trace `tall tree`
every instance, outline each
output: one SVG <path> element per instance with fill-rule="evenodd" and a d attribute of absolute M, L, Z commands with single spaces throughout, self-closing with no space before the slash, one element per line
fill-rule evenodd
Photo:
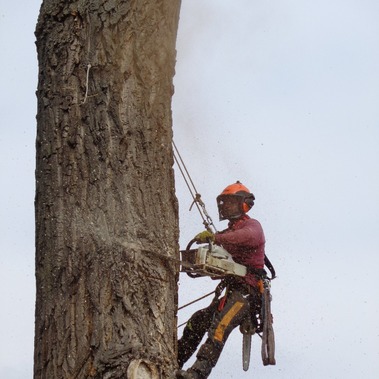
<path fill-rule="evenodd" d="M 181 0 L 43 0 L 36 31 L 39 69 L 37 129 L 36 194 L 36 279 L 37 287 L 35 337 L 34 378 L 171 378 L 175 369 L 176 343 L 177 269 L 175 261 L 178 249 L 178 221 L 173 172 L 171 104 L 175 58 L 175 43 Z"/>

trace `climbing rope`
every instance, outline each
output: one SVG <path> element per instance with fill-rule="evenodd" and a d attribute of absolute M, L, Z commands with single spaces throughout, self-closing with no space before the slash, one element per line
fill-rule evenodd
<path fill-rule="evenodd" d="M 196 299 L 178 308 L 178 311 L 182 309 L 199 301 L 215 293 L 217 291 L 213 291 Z M 184 325 L 186 325 L 188 322 L 188 320 L 184 322 L 177 326 L 177 329 Z"/>
<path fill-rule="evenodd" d="M 174 141 L 172 141 L 173 147 L 173 153 L 175 162 L 180 172 L 189 191 L 193 201 L 189 209 L 191 211 L 194 205 L 195 205 L 203 221 L 203 224 L 207 230 L 213 233 L 218 232 L 214 224 L 212 219 L 209 215 L 206 209 L 204 202 L 202 201 L 200 193 L 198 192 L 189 172 L 178 149 Z M 215 293 L 217 291 L 212 291 L 178 308 L 178 311 L 203 299 Z M 179 328 L 184 325 L 187 324 L 188 320 L 176 327 Z"/>
<path fill-rule="evenodd" d="M 201 198 L 201 196 L 198 192 L 190 175 L 184 162 L 174 141 L 172 142 L 174 149 L 173 151 L 174 155 L 174 159 L 180 171 L 190 193 L 193 201 L 189 210 L 191 210 L 194 204 L 195 204 L 199 212 L 199 213 L 203 220 L 203 223 L 206 229 L 211 232 L 218 232 L 214 224 L 205 207 L 205 205 Z"/>
<path fill-rule="evenodd" d="M 213 291 L 209 293 L 200 297 L 178 308 L 178 310 L 180 310 L 199 301 L 215 293 L 217 291 Z"/>

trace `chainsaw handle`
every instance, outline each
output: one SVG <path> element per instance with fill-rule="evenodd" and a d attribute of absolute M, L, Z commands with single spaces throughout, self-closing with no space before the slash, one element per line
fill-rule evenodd
<path fill-rule="evenodd" d="M 184 250 L 188 251 L 190 250 L 194 242 L 195 244 L 196 240 L 194 237 L 187 245 L 186 249 Z"/>
<path fill-rule="evenodd" d="M 189 277 L 194 278 L 203 277 L 203 275 L 199 274 L 193 273 L 186 271 L 186 273 Z M 192 245 L 196 242 L 196 239 L 194 237 L 192 240 L 191 239 L 187 245 L 186 250 L 187 251 L 191 250 Z M 211 249 L 211 241 L 212 240 L 208 239 L 209 243 L 209 249 Z"/>
<path fill-rule="evenodd" d="M 192 245 L 196 242 L 196 238 L 193 238 L 187 245 L 187 246 L 185 250 L 187 250 L 187 251 L 191 249 Z M 211 238 L 207 238 L 208 245 L 210 250 L 212 249 L 212 242 Z"/>

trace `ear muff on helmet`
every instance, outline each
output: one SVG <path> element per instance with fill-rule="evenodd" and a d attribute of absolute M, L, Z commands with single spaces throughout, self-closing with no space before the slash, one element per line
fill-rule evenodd
<path fill-rule="evenodd" d="M 250 194 L 249 196 L 245 198 L 245 200 L 243 204 L 243 210 L 246 214 L 254 205 L 254 202 L 255 198 L 253 194 Z"/>

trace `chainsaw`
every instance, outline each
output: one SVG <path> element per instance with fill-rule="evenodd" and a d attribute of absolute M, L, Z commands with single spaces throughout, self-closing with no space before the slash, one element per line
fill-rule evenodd
<path fill-rule="evenodd" d="M 230 253 L 222 247 L 211 242 L 207 245 L 200 246 L 196 249 L 190 249 L 195 240 L 191 240 L 186 249 L 180 251 L 181 255 L 181 260 L 182 266 L 181 271 L 186 273 L 191 277 L 210 276 L 215 278 L 229 275 L 233 275 L 243 277 L 247 274 L 247 268 L 243 265 L 239 264 L 234 261 Z"/>

